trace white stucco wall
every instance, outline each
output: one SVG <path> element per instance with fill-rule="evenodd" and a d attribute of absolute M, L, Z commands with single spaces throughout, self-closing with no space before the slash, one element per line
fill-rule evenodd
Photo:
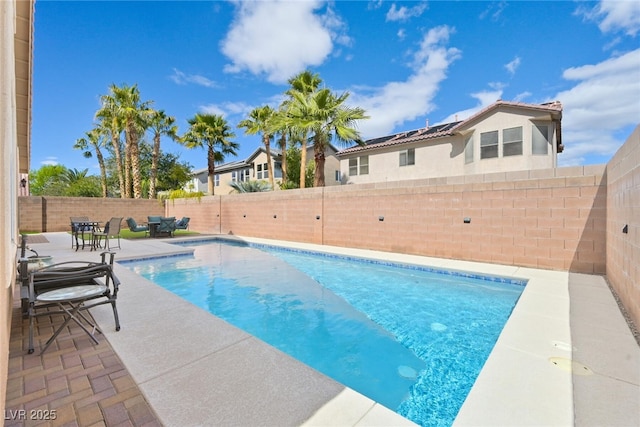
<path fill-rule="evenodd" d="M 382 148 L 366 150 L 339 158 L 343 184 L 351 184 L 381 182 L 476 174 L 525 170 L 556 168 L 556 140 L 555 127 L 548 113 L 541 113 L 535 117 L 516 108 L 504 108 L 463 129 L 463 134 Z M 523 149 L 521 155 L 503 157 L 502 130 L 522 126 Z M 480 159 L 480 150 L 481 132 L 499 131 L 498 158 Z M 549 143 L 547 155 L 532 155 L 532 132 L 535 124 L 548 126 Z M 349 159 L 368 155 L 369 174 L 349 176 Z M 415 148 L 415 165 L 400 166 L 400 151 Z M 470 135 L 473 139 L 473 161 L 465 164 L 465 141 Z"/>
<path fill-rule="evenodd" d="M 464 166 L 464 174 L 471 174 L 502 172 L 523 170 L 546 169 L 556 167 L 556 143 L 555 126 L 548 117 L 541 117 L 541 120 L 511 108 L 511 111 L 500 111 L 488 117 L 473 127 L 474 161 Z M 503 157 L 502 130 L 522 126 L 523 148 L 523 155 Z M 499 131 L 499 157 L 486 159 L 480 159 L 480 133 L 495 131 Z M 549 139 L 548 151 L 546 155 L 532 154 L 532 136 L 534 124 L 547 126 Z"/>

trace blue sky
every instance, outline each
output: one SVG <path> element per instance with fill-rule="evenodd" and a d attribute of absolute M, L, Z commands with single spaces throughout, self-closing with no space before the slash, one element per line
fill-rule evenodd
<path fill-rule="evenodd" d="M 640 122 L 640 1 L 569 1 L 427 1 L 306 1 L 122 1 L 82 2 L 37 0 L 35 14 L 35 33 L 31 170 L 53 163 L 98 174 L 97 163 L 73 149 L 74 142 L 92 128 L 99 100 L 111 84 L 138 84 L 143 99 L 154 101 L 153 106 L 175 117 L 180 134 L 187 130 L 187 120 L 198 112 L 222 114 L 234 128 L 241 159 L 260 146 L 259 136 L 248 136 L 234 126 L 257 106 L 279 104 L 289 78 L 306 68 L 319 74 L 326 86 L 337 92 L 349 91 L 348 105 L 363 107 L 371 118 L 358 124 L 364 139 L 412 129 L 465 118 L 499 99 L 532 103 L 560 100 L 563 105 L 563 140 L 566 151 L 558 156 L 560 166 L 606 163 Z M 174 153 L 197 169 L 207 167 L 204 150 L 188 150 L 169 140 L 162 140 L 162 151 Z"/>

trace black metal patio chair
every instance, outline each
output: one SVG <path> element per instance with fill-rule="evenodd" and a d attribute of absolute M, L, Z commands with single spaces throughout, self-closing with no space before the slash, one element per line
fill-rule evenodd
<path fill-rule="evenodd" d="M 114 253 L 104 252 L 101 256 L 100 262 L 87 262 L 73 261 L 54 264 L 37 270 L 29 271 L 28 258 L 21 258 L 19 262 L 22 305 L 26 312 L 22 314 L 29 319 L 29 340 L 28 353 L 33 353 L 34 349 L 33 336 L 35 318 L 41 316 L 49 316 L 53 314 L 61 314 L 69 316 L 65 322 L 47 342 L 42 352 L 47 348 L 64 326 L 71 320 L 76 321 L 97 344 L 92 332 L 88 331 L 82 323 L 84 321 L 95 330 L 97 329 L 83 313 L 90 308 L 105 304 L 111 304 L 114 316 L 116 332 L 120 330 L 120 325 L 116 305 L 117 295 L 120 283 L 113 270 Z M 51 291 L 58 291 L 54 300 L 46 295 L 53 295 Z M 56 306 L 61 310 L 53 311 L 49 308 Z"/>

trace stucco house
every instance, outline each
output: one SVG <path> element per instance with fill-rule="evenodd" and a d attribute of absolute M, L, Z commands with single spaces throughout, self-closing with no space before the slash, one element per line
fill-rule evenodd
<path fill-rule="evenodd" d="M 236 181 L 262 180 L 269 182 L 269 172 L 274 171 L 275 190 L 280 189 L 279 185 L 282 181 L 282 156 L 280 150 L 271 148 L 272 164 L 269 168 L 265 147 L 259 147 L 250 155 L 244 159 L 216 165 L 214 177 L 214 193 L 219 194 L 229 194 L 233 190 L 229 183 Z M 325 153 L 325 182 L 327 186 L 334 185 L 340 185 L 343 178 L 340 172 L 340 161 L 336 158 L 337 149 L 328 143 Z M 197 191 L 208 192 L 208 168 L 203 168 L 194 171 L 192 180 L 186 187 L 186 191 Z M 314 151 L 312 146 L 307 146 L 307 164 L 314 161 Z"/>
<path fill-rule="evenodd" d="M 271 149 L 272 164 L 270 168 L 267 161 L 267 155 L 264 147 L 258 147 L 251 155 L 244 159 L 225 163 L 215 166 L 214 183 L 214 192 L 218 194 L 229 194 L 232 190 L 230 183 L 235 181 L 242 182 L 253 180 L 261 180 L 268 181 L 270 172 L 274 170 L 274 179 L 276 186 L 282 181 L 282 172 L 281 155 L 278 150 Z M 208 168 L 194 170 L 192 180 L 188 185 L 189 191 L 201 191 L 206 193 L 208 190 Z"/>
<path fill-rule="evenodd" d="M 350 147 L 337 153 L 343 184 L 368 183 L 513 171 L 553 168 L 557 166 L 557 154 L 563 151 L 561 135 L 562 104 L 557 101 L 541 104 L 529 104 L 499 100 L 465 120 L 431 126 L 427 125 L 423 128 L 367 140 L 364 145 Z"/>

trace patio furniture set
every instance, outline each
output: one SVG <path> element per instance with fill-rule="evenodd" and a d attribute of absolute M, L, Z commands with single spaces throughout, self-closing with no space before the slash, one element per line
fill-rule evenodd
<path fill-rule="evenodd" d="M 72 319 L 89 336 L 94 343 L 98 344 L 95 333 L 102 333 L 86 310 L 99 305 L 110 304 L 113 311 L 116 331 L 121 330 L 116 305 L 117 294 L 120 282 L 113 272 L 114 252 L 102 252 L 99 262 L 71 261 L 48 265 L 35 265 L 31 261 L 34 257 L 26 257 L 26 247 L 27 235 L 22 235 L 21 252 L 18 262 L 18 274 L 17 279 L 20 285 L 22 316 L 29 319 L 29 341 L 27 350 L 29 354 L 34 353 L 34 330 L 36 318 L 43 316 L 62 315 L 65 320 L 53 333 L 42 348 L 40 354 L 44 353 Z M 46 259 L 52 257 L 42 257 L 35 255 L 39 259 Z"/>
<path fill-rule="evenodd" d="M 117 248 L 120 249 L 120 234 L 122 217 L 113 217 L 105 223 L 103 228 L 100 227 L 101 221 L 91 220 L 85 216 L 79 217 L 70 217 L 72 242 L 72 248 L 78 249 L 88 247 L 92 250 L 96 250 L 102 247 L 102 242 L 104 239 L 104 248 L 110 251 L 110 238 L 117 238 L 118 243 Z"/>
<path fill-rule="evenodd" d="M 75 322 L 89 337 L 95 344 L 99 344 L 95 333 L 102 333 L 86 310 L 104 304 L 111 304 L 113 312 L 116 332 L 120 330 L 120 326 L 116 303 L 120 282 L 114 273 L 113 268 L 115 253 L 110 252 L 110 239 L 117 238 L 119 249 L 122 217 L 112 217 L 101 229 L 99 221 L 91 220 L 87 217 L 71 217 L 72 247 L 76 249 L 88 247 L 93 250 L 104 247 L 105 251 L 101 253 L 99 262 L 71 261 L 48 265 L 51 260 L 50 256 L 41 256 L 26 246 L 28 236 L 22 234 L 21 251 L 18 260 L 18 269 L 17 278 L 20 288 L 22 315 L 29 320 L 29 341 L 27 350 L 29 354 L 34 352 L 34 331 L 36 318 L 44 316 L 62 315 L 65 319 L 41 348 L 41 356 L 71 321 Z M 189 217 L 176 221 L 174 217 L 154 217 L 150 216 L 146 225 L 139 226 L 132 218 L 127 218 L 127 224 L 131 231 L 142 232 L 153 237 L 168 235 L 172 237 L 176 229 L 188 229 Z M 26 250 L 33 252 L 34 256 L 26 256 Z"/>
<path fill-rule="evenodd" d="M 176 230 L 184 230 L 188 229 L 190 218 L 188 217 L 184 217 L 177 221 L 175 217 L 149 216 L 146 224 L 140 225 L 132 218 L 127 218 L 127 224 L 131 232 L 145 232 L 145 234 L 153 238 L 158 237 L 173 237 Z"/>
<path fill-rule="evenodd" d="M 105 250 L 111 250 L 110 239 L 117 239 L 118 244 L 114 247 L 120 248 L 120 236 L 122 217 L 112 217 L 101 229 L 101 222 L 92 220 L 85 216 L 79 217 L 70 217 L 72 242 L 72 248 L 78 249 L 88 247 L 92 250 L 102 249 L 103 241 Z M 126 219 L 127 225 L 130 231 L 135 232 L 145 232 L 145 236 L 156 237 L 173 237 L 176 230 L 188 230 L 190 218 L 184 217 L 177 221 L 174 217 L 148 216 L 148 222 L 139 226 L 136 221 L 130 217 Z"/>

